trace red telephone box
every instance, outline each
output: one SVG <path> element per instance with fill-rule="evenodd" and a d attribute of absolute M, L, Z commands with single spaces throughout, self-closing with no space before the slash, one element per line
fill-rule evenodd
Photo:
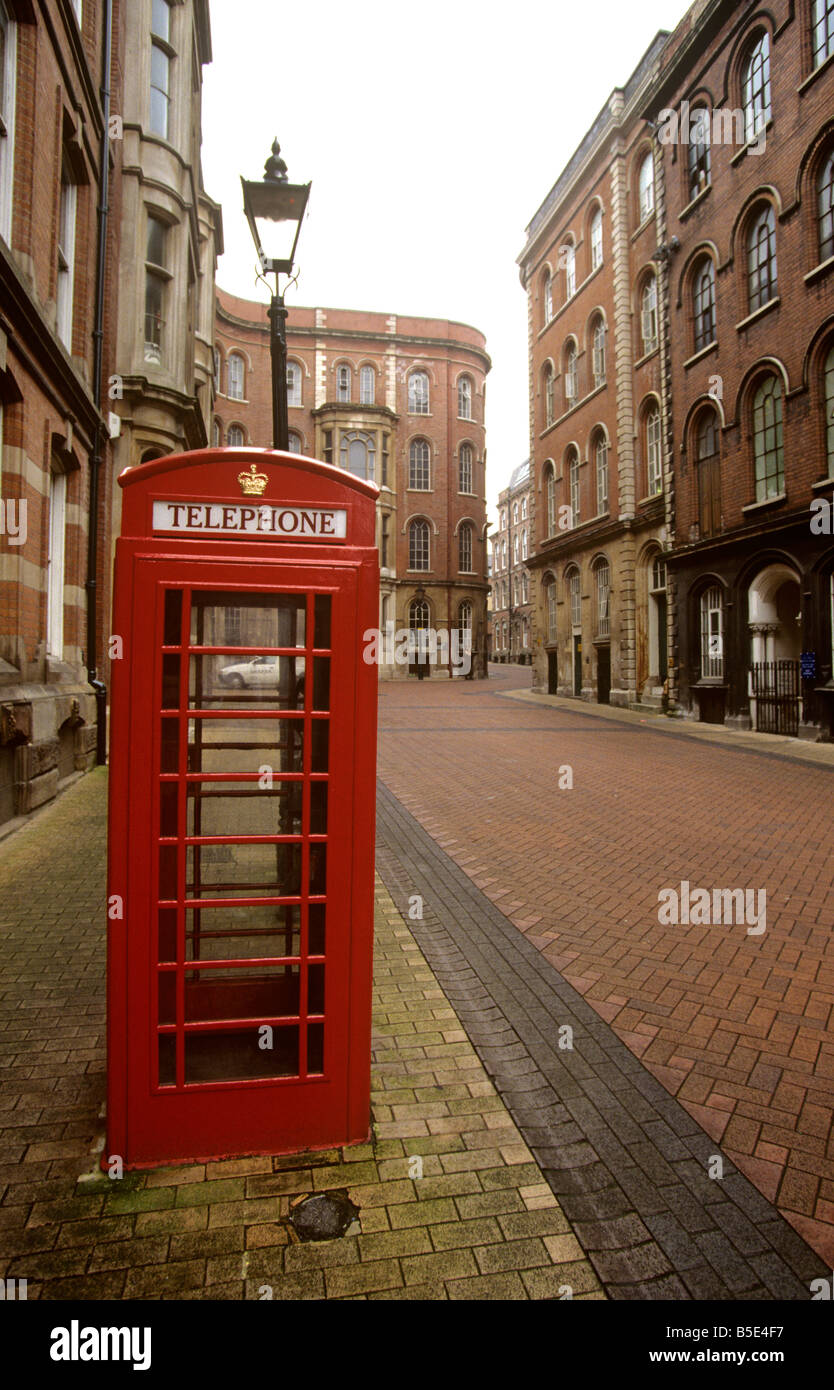
<path fill-rule="evenodd" d="M 165 457 L 122 473 L 123 521 L 116 557 L 112 667 L 110 753 L 108 1011 L 108 1155 L 120 1155 L 126 1167 L 244 1154 L 287 1152 L 363 1141 L 369 1135 L 370 1052 L 377 671 L 362 659 L 362 633 L 378 625 L 378 559 L 375 544 L 375 487 L 336 468 L 292 454 L 238 448 Z"/>

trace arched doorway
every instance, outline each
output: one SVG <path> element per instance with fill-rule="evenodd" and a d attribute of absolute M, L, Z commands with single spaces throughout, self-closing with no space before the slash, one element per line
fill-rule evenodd
<path fill-rule="evenodd" d="M 409 664 L 409 674 L 417 675 L 420 680 L 431 674 L 428 662 L 428 634 L 430 627 L 430 612 L 428 602 L 423 598 L 416 598 L 411 601 L 409 609 L 409 627 L 411 635 L 410 643 L 414 644 L 411 650 L 414 658 Z"/>
<path fill-rule="evenodd" d="M 751 639 L 749 686 L 751 717 L 757 731 L 797 736 L 800 715 L 800 656 L 802 644 L 802 615 L 799 577 L 791 567 L 783 563 L 774 563 L 761 570 L 751 584 L 748 593 L 748 625 Z"/>

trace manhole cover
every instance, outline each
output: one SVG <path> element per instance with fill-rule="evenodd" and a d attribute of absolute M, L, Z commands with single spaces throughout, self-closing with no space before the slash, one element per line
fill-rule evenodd
<path fill-rule="evenodd" d="M 301 1240 L 328 1240 L 342 1237 L 359 1214 L 359 1209 L 349 1198 L 346 1190 L 337 1190 L 305 1198 L 296 1204 L 290 1215 L 290 1221 Z"/>

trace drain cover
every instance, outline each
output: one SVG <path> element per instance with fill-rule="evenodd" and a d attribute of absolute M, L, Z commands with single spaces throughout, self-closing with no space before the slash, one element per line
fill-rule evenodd
<path fill-rule="evenodd" d="M 290 1221 L 301 1240 L 307 1241 L 314 1240 L 319 1241 L 339 1238 L 344 1235 L 358 1215 L 359 1209 L 349 1198 L 346 1190 L 337 1190 L 305 1198 L 296 1204 L 290 1215 Z"/>

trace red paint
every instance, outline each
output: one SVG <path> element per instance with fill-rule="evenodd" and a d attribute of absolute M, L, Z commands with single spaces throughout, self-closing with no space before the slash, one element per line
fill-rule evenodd
<path fill-rule="evenodd" d="M 123 473 L 123 526 L 117 545 L 113 632 L 124 640 L 124 659 L 112 665 L 108 897 L 123 899 L 125 916 L 108 921 L 108 1140 L 102 1163 L 119 1154 L 127 1168 L 251 1153 L 276 1153 L 361 1142 L 369 1133 L 377 668 L 362 661 L 362 632 L 378 623 L 378 562 L 374 539 L 376 488 L 334 468 L 290 453 L 208 450 L 154 461 Z M 204 516 L 207 505 L 239 508 L 244 499 L 237 475 L 254 462 L 269 479 L 263 494 L 246 505 L 346 512 L 346 539 L 306 532 L 303 538 L 152 532 L 153 502 L 177 502 Z"/>

